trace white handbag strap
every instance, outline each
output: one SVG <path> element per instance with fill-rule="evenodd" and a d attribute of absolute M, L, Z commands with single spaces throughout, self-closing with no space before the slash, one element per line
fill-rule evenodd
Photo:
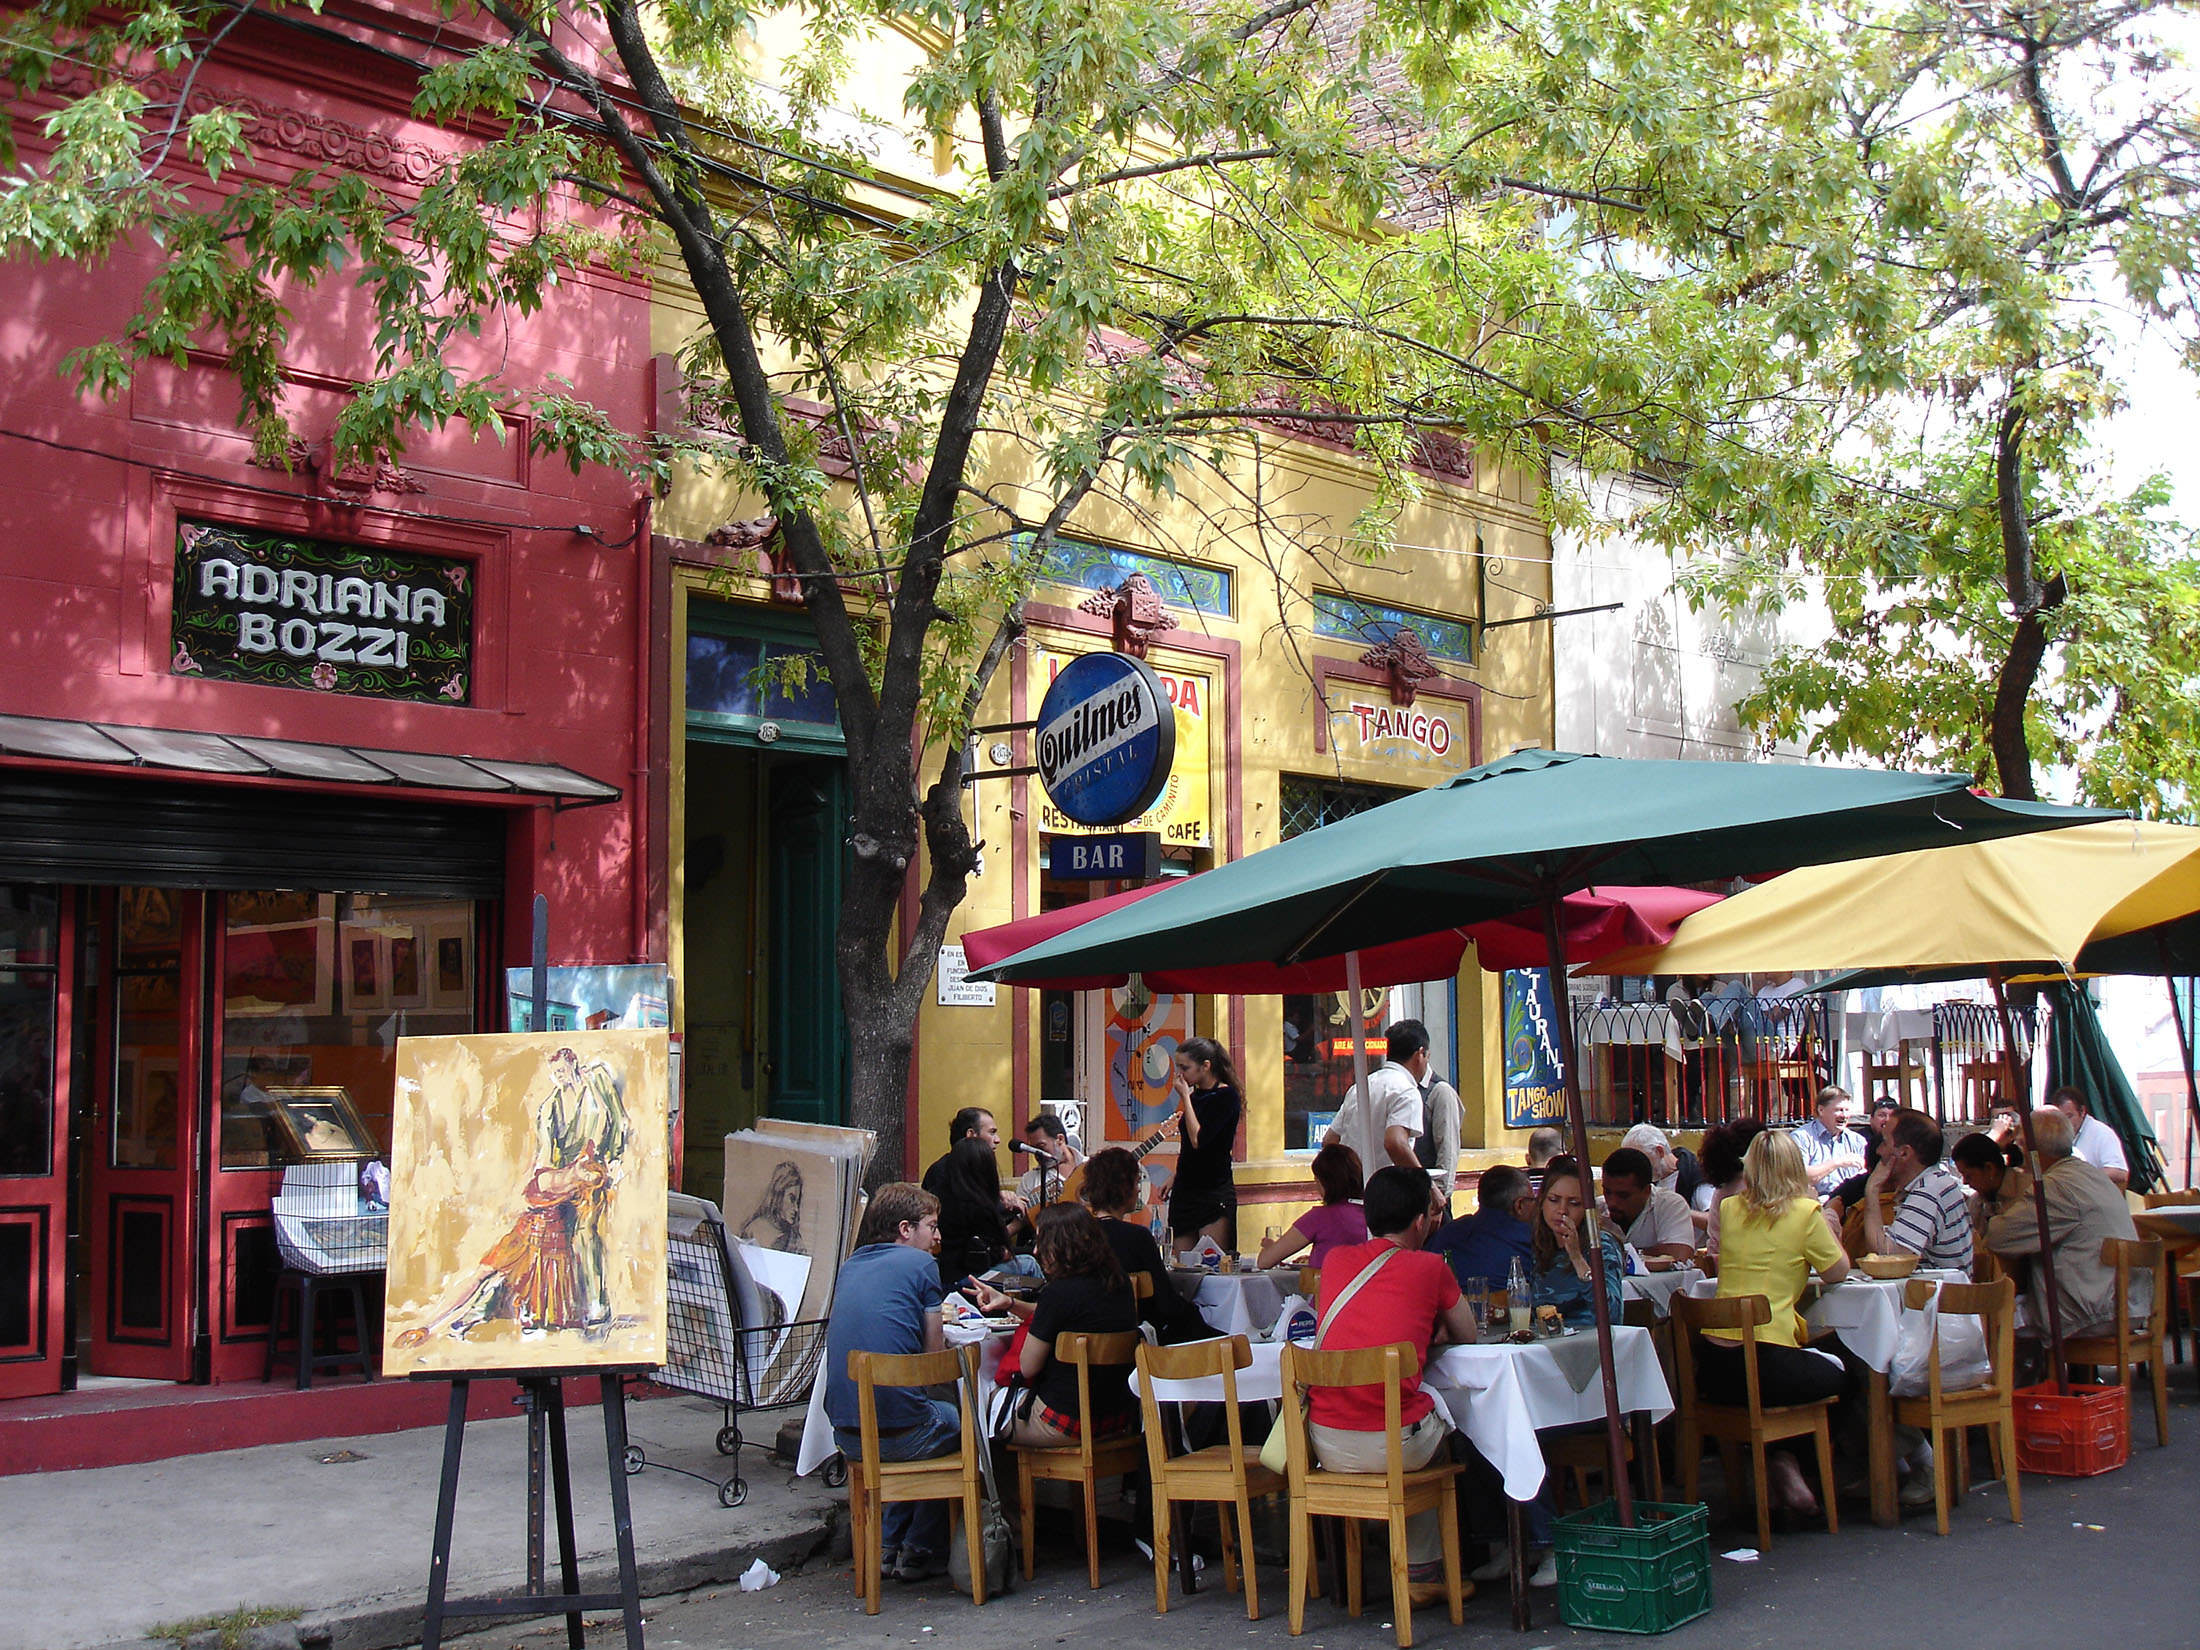
<path fill-rule="evenodd" d="M 1344 1308 L 1369 1281 L 1391 1260 L 1402 1251 L 1393 1245 L 1386 1248 L 1385 1253 L 1377 1257 L 1344 1287 L 1321 1316 L 1313 1342 L 1314 1349 L 1319 1350 L 1323 1348 L 1327 1332 Z"/>

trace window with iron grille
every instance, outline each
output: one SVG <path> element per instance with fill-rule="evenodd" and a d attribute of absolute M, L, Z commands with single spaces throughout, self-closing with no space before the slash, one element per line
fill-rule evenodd
<path fill-rule="evenodd" d="M 1279 805 L 1280 837 L 1287 839 L 1347 819 L 1409 793 L 1401 788 L 1338 782 L 1286 775 L 1281 778 Z"/>

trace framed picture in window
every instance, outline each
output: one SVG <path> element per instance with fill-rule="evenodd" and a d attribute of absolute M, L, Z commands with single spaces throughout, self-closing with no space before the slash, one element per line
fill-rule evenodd
<path fill-rule="evenodd" d="M 388 967 L 389 1002 L 394 1008 L 422 1009 L 428 1006 L 429 997 L 426 985 L 422 935 L 417 929 L 393 930 L 387 937 L 386 956 Z"/>
<path fill-rule="evenodd" d="M 440 1013 L 467 1013 L 473 1008 L 475 999 L 472 950 L 468 923 L 462 919 L 431 925 L 424 931 L 422 963 L 429 1010 Z"/>
<path fill-rule="evenodd" d="M 343 1086 L 324 1086 L 266 1089 L 289 1161 L 302 1162 L 370 1158 L 377 1155 L 374 1140 Z"/>
<path fill-rule="evenodd" d="M 341 939 L 345 985 L 345 1006 L 348 1011 L 382 1012 L 391 1007 L 386 939 L 378 930 L 346 928 Z"/>

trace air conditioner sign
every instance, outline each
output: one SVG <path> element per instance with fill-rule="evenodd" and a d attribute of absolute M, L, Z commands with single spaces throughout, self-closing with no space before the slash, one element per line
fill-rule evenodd
<path fill-rule="evenodd" d="M 449 704 L 470 702 L 474 567 L 462 561 L 187 521 L 179 524 L 171 623 L 170 672 L 327 692 Z"/>
<path fill-rule="evenodd" d="M 1144 663 L 1117 653 L 1080 655 L 1057 674 L 1042 701 L 1034 732 L 1034 759 L 1042 785 L 1056 808 L 1078 824 L 1105 827 L 1134 819 L 1152 805 L 1168 781 L 1174 757 L 1175 715 L 1165 686 L 1156 672 Z"/>

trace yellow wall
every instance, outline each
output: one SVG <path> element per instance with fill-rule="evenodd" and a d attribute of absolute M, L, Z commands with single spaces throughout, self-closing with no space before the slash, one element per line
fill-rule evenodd
<path fill-rule="evenodd" d="M 1178 497 L 1143 501 L 1137 511 L 1097 499 L 1078 511 L 1067 531 L 1078 537 L 1227 568 L 1235 580 L 1235 611 L 1167 639 L 1151 657 L 1158 669 L 1201 671 L 1214 679 L 1209 721 L 1215 858 L 1230 856 L 1229 773 L 1238 775 L 1237 851 L 1252 853 L 1277 841 L 1280 780 L 1287 774 L 1405 787 L 1427 785 L 1468 764 L 1463 750 L 1448 765 L 1318 747 L 1314 660 L 1355 661 L 1362 647 L 1308 635 L 1307 592 L 1319 585 L 1397 608 L 1476 618 L 1478 561 L 1488 620 L 1527 615 L 1550 600 L 1548 536 L 1539 512 L 1540 473 L 1479 474 L 1472 488 L 1431 481 L 1397 523 L 1398 552 L 1373 566 L 1356 563 L 1349 534 L 1369 496 L 1365 469 L 1351 454 L 1266 433 L 1225 441 L 1232 463 L 1226 482 L 1202 472 L 1183 476 Z M 1039 1012 L 1028 1014 L 1024 1092 L 1015 1092 L 1013 987 L 991 1008 L 925 1006 L 919 1028 L 918 1167 L 944 1149 L 946 1120 L 963 1104 L 991 1104 L 1006 1124 L 1037 1100 Z M 1038 910 L 1038 793 L 1035 780 L 991 779 L 973 788 L 976 834 L 985 844 L 985 864 L 948 936 Z M 1481 689 L 1480 758 L 1553 739 L 1551 628 L 1528 623 L 1491 634 L 1485 657 L 1461 676 Z M 1247 999 L 1238 1054 L 1249 1104 L 1241 1188 L 1306 1186 L 1305 1159 L 1283 1155 L 1282 1011 L 1277 999 Z M 1519 1154 L 1524 1136 L 1502 1131 L 1498 985 L 1469 962 L 1459 980 L 1458 1057 L 1469 1165 Z M 687 909 L 681 864 L 685 767 L 679 676 L 689 603 L 701 598 L 763 601 L 757 580 L 681 571 L 673 605 L 672 961 L 682 973 L 702 912 Z M 693 543 L 727 520 L 761 514 L 761 502 L 689 475 L 678 480 L 658 515 L 658 532 Z M 856 58 L 859 76 L 839 105 L 875 117 L 899 113 L 899 86 L 922 46 L 886 35 Z M 950 189 L 958 181 L 951 151 L 876 121 L 878 164 L 908 185 Z M 1015 678 L 1033 671 L 1032 648 L 1086 651 L 1105 642 L 1040 626 L 1001 670 L 979 721 L 1009 723 Z M 658 350 L 673 351 L 702 325 L 692 295 L 671 270 L 658 286 L 653 329 Z M 975 464 L 988 486 L 1013 492 L 1030 482 L 1026 454 L 997 439 Z M 780 23 L 762 29 L 755 57 L 760 80 L 791 43 Z M 1204 1004 L 1199 1029 L 1225 1035 L 1233 1023 L 1226 1003 Z M 1265 535 L 1246 525 L 1246 500 L 1257 495 L 1272 513 Z M 1205 646 L 1235 644 L 1235 684 Z M 1084 593 L 1043 587 L 1035 599 L 1068 608 Z M 1044 682 L 1027 681 L 1023 719 L 1034 713 Z M 1015 763 L 1028 763 L 1028 741 L 1017 736 Z M 714 1156 L 691 1139 L 690 1158 Z"/>

